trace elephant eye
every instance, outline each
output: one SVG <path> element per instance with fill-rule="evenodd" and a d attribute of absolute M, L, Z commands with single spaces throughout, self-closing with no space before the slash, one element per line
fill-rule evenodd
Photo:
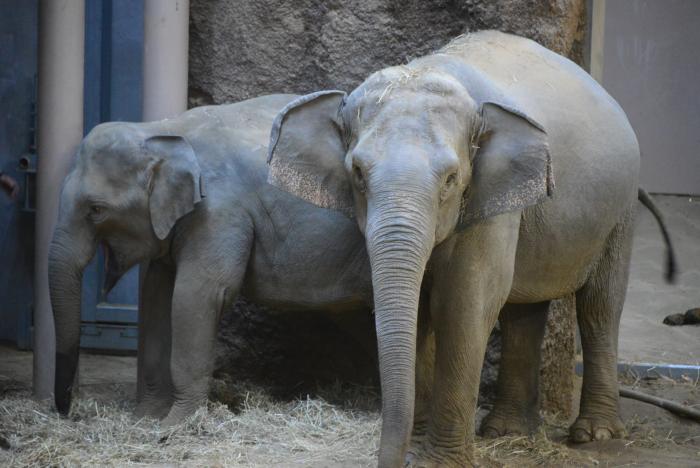
<path fill-rule="evenodd" d="M 95 222 L 100 221 L 101 221 L 104 216 L 105 212 L 106 211 L 104 206 L 94 204 L 89 207 L 89 216 L 91 220 Z"/>
<path fill-rule="evenodd" d="M 362 171 L 360 167 L 354 164 L 352 169 L 354 182 L 357 188 L 361 193 L 365 193 L 366 189 L 366 185 Z"/>
<path fill-rule="evenodd" d="M 446 178 L 444 184 L 440 193 L 440 201 L 443 202 L 449 197 L 451 192 L 457 181 L 457 173 L 452 171 Z"/>

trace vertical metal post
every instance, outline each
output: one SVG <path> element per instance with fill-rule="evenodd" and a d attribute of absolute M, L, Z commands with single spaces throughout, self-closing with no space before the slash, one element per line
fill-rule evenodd
<path fill-rule="evenodd" d="M 590 47 L 590 74 L 597 82 L 602 84 L 603 80 L 604 52 L 605 15 L 606 7 L 606 0 L 592 0 L 591 28 Z"/>
<path fill-rule="evenodd" d="M 175 116 L 187 110 L 189 6 L 189 0 L 146 0 L 144 6 L 144 46 L 143 69 L 143 121 L 151 121 Z"/>
<path fill-rule="evenodd" d="M 144 9 L 144 45 L 143 68 L 143 102 L 142 117 L 143 121 L 152 121 L 176 116 L 187 109 L 189 21 L 189 0 L 145 0 Z M 145 262 L 140 265 L 139 282 L 139 327 L 137 377 L 137 398 L 140 402 L 144 390 L 143 359 L 144 332 L 143 327 L 143 300 L 142 287 L 145 274 L 149 265 Z"/>
<path fill-rule="evenodd" d="M 53 392 L 55 357 L 55 339 L 54 324 L 48 289 L 48 248 L 57 216 L 59 193 L 64 179 L 83 134 L 84 23 L 85 0 L 39 0 L 38 113 L 38 131 L 37 206 L 35 244 L 34 351 L 33 379 L 35 396 L 42 399 L 50 398 Z"/>

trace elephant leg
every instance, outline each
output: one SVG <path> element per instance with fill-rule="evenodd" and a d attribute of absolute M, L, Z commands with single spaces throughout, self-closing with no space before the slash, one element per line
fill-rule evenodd
<path fill-rule="evenodd" d="M 625 428 L 619 416 L 619 402 L 617 372 L 617 351 L 619 324 L 627 287 L 632 240 L 632 233 L 634 220 L 633 211 L 630 211 L 624 220 L 619 223 L 609 236 L 602 256 L 585 284 L 576 294 L 577 319 L 580 331 L 584 365 L 583 380 L 579 416 L 570 428 L 570 437 L 575 442 L 584 442 L 614 438 L 621 438 L 625 436 Z"/>
<path fill-rule="evenodd" d="M 539 424 L 539 379 L 541 348 L 545 327 L 549 301 L 532 304 L 506 304 L 499 315 L 501 327 L 502 350 L 498 376 L 496 398 L 493 409 L 483 421 L 481 425 L 481 434 L 486 437 L 498 437 L 509 434 L 531 434 Z"/>
<path fill-rule="evenodd" d="M 430 410 L 432 399 L 435 358 L 435 336 L 430 317 L 428 294 L 422 293 L 419 304 L 416 351 L 415 397 L 414 408 L 414 420 L 411 440 L 408 452 L 410 457 L 420 452 L 427 435 L 430 417 Z"/>
<path fill-rule="evenodd" d="M 171 318 L 172 335 L 170 368 L 172 377 L 174 401 L 168 414 L 161 424 L 165 427 L 177 424 L 193 413 L 206 402 L 214 363 L 214 352 L 218 325 L 223 308 L 231 304 L 238 294 L 244 278 L 252 243 L 252 230 L 240 225 L 241 230 L 230 232 L 227 238 L 202 239 L 188 250 L 178 252 L 177 256 L 182 259 L 178 264 L 173 295 Z"/>
<path fill-rule="evenodd" d="M 474 227 L 454 240 L 437 246 L 431 259 L 432 284 L 430 295 L 430 312 L 435 333 L 435 360 L 431 410 L 427 436 L 420 453 L 408 463 L 417 466 L 466 466 L 476 464 L 473 455 L 474 424 L 481 370 L 489 335 L 508 296 L 512 283 L 519 222 L 518 212 L 495 217 Z"/>
<path fill-rule="evenodd" d="M 166 415 L 172 403 L 172 382 L 170 372 L 170 353 L 171 343 L 170 312 L 175 277 L 173 268 L 157 260 L 148 264 L 143 283 L 139 312 L 139 322 L 137 386 L 138 403 L 134 413 L 139 417 L 147 416 L 159 419 Z"/>

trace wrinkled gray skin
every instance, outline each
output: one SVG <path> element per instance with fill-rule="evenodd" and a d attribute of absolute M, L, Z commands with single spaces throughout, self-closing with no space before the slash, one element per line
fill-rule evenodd
<path fill-rule="evenodd" d="M 272 132 L 269 181 L 318 205 L 354 216 L 365 237 L 371 264 L 382 389 L 383 413 L 379 467 L 450 465 L 463 466 L 473 462 L 474 417 L 481 366 L 489 334 L 500 312 L 504 348 L 495 407 L 481 427 L 485 435 L 527 432 L 537 424 L 539 354 L 548 303 L 553 299 L 575 292 L 585 367 L 579 416 L 569 430 L 575 442 L 621 437 L 625 429 L 619 417 L 616 362 L 619 317 L 626 292 L 635 203 L 638 193 L 639 148 L 634 134 L 622 109 L 587 73 L 571 62 L 529 40 L 488 30 L 458 38 L 437 53 L 375 73 L 348 96 L 334 91 L 310 94 L 289 105 L 277 118 Z"/>
<path fill-rule="evenodd" d="M 58 411 L 65 414 L 69 412 L 79 344 L 81 282 L 83 270 L 101 243 L 108 250 L 107 290 L 132 266 L 148 260 L 141 306 L 138 414 L 165 418 L 164 425 L 175 423 L 191 413 L 205 400 L 213 361 L 212 353 L 220 311 L 231 303 L 240 291 L 254 301 L 284 309 L 321 309 L 336 312 L 368 309 L 372 299 L 370 269 L 362 236 L 355 222 L 336 212 L 317 207 L 267 184 L 267 147 L 272 119 L 294 96 L 276 94 L 231 105 L 197 108 L 173 119 L 150 123 L 110 123 L 97 126 L 83 141 L 73 167 L 64 184 L 60 204 L 60 213 L 50 250 L 49 269 L 51 299 L 55 317 L 57 347 L 55 394 Z"/>

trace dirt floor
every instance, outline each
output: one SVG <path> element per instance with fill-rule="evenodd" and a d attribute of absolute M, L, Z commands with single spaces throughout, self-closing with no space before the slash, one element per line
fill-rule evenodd
<path fill-rule="evenodd" d="M 290 400 L 276 400 L 257 386 L 216 381 L 212 393 L 213 401 L 183 425 L 173 430 L 161 431 L 155 421 L 134 419 L 130 412 L 134 405 L 135 358 L 84 354 L 81 359 L 81 394 L 69 419 L 60 419 L 49 405 L 37 403 L 30 399 L 31 354 L 0 346 L 0 435 L 0 466 L 148 465 L 153 466 L 230 466 L 341 467 L 374 466 L 380 428 L 379 395 L 371 388 L 332 386 L 321 388 L 312 396 Z M 544 415 L 545 425 L 534 437 L 506 437 L 492 440 L 478 439 L 476 445 L 481 464 L 488 467 L 514 466 L 700 466 L 700 424 L 676 417 L 662 409 L 632 400 L 622 399 L 621 410 L 629 432 L 628 439 L 571 446 L 566 443 L 567 422 L 558 420 L 555 415 Z M 631 374 L 620 377 L 624 385 L 700 408 L 700 383 L 690 378 L 677 382 L 662 378 L 640 379 Z M 483 417 L 487 409 L 480 409 L 478 418 Z"/>

